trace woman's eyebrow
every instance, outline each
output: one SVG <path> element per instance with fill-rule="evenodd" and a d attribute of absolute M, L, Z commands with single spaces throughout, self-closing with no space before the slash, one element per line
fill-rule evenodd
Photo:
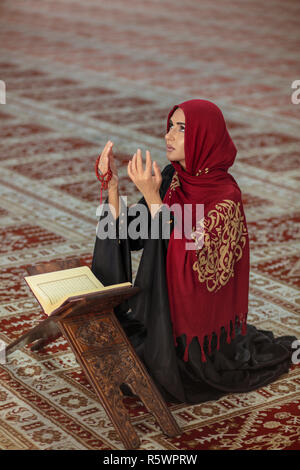
<path fill-rule="evenodd" d="M 178 122 L 175 124 L 185 125 L 185 123 L 183 122 Z M 173 123 L 173 122 L 170 118 L 170 122 Z"/>

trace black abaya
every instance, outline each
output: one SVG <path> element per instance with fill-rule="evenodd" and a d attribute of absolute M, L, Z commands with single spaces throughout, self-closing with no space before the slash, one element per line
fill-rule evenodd
<path fill-rule="evenodd" d="M 286 336 L 275 339 L 271 332 L 261 331 L 248 324 L 246 335 L 242 335 L 237 326 L 235 337 L 229 345 L 226 341 L 226 335 L 224 330 L 220 338 L 220 347 L 218 351 L 216 337 L 212 340 L 211 355 L 207 351 L 205 343 L 206 362 L 201 361 L 201 350 L 197 338 L 193 339 L 189 347 L 189 362 L 182 360 L 185 343 L 185 336 L 178 338 L 178 347 L 174 345 L 170 316 L 166 277 L 166 256 L 168 247 L 167 228 L 162 216 L 162 212 L 158 212 L 154 217 L 159 219 L 160 235 L 158 239 L 127 238 L 103 239 L 96 237 L 92 265 L 92 271 L 104 285 L 108 285 L 132 281 L 131 251 L 143 250 L 134 285 L 141 287 L 141 292 L 116 308 L 115 313 L 143 362 L 165 399 L 175 402 L 197 403 L 217 399 L 226 393 L 250 391 L 263 386 L 275 380 L 284 373 L 288 372 L 292 353 L 291 344 L 297 338 Z M 170 183 L 175 169 L 169 163 L 162 172 L 163 179 L 160 194 L 162 201 Z M 117 235 L 120 235 L 122 215 L 116 221 Z M 110 214 L 110 223 L 114 220 L 109 211 L 100 215 L 100 222 Z M 167 212 L 169 217 L 168 227 L 173 227 L 174 219 L 171 212 Z M 123 214 L 129 210 L 123 204 L 122 209 Z M 134 217 L 128 215 L 128 226 Z M 146 206 L 144 198 L 138 201 Z M 151 216 L 148 210 L 149 222 Z"/>

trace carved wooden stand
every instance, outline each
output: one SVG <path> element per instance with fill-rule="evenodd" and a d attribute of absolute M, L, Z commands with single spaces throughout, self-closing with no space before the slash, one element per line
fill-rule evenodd
<path fill-rule="evenodd" d="M 148 410 L 153 414 L 163 431 L 169 436 L 174 436 L 181 433 L 180 429 L 144 366 L 136 354 L 114 313 L 113 308 L 140 290 L 136 287 L 124 287 L 116 289 L 113 294 L 106 292 L 82 296 L 64 306 L 56 313 L 9 345 L 6 350 L 7 355 L 33 341 L 38 340 L 33 349 L 40 349 L 50 340 L 63 334 L 69 343 L 78 361 L 85 373 L 96 394 L 119 434 L 125 448 L 130 449 L 137 448 L 141 443 L 131 423 L 126 409 L 123 404 L 123 395 L 120 389 L 121 384 L 127 384 L 132 392 L 140 397 Z M 80 262 L 76 260 L 70 260 L 66 262 L 45 263 L 27 269 L 30 274 L 36 274 L 79 266 Z"/>

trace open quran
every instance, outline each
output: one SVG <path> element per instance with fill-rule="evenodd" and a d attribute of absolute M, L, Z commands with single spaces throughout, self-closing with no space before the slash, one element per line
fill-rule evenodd
<path fill-rule="evenodd" d="M 84 295 L 92 293 L 98 293 L 104 291 L 112 291 L 117 288 L 124 287 L 130 287 L 133 285 L 129 282 L 105 286 L 97 279 L 88 266 L 82 266 L 74 268 L 61 270 L 48 273 L 39 274 L 25 277 L 25 280 L 43 309 L 45 313 L 49 316 L 53 314 L 66 302 Z"/>
<path fill-rule="evenodd" d="M 25 280 L 42 307 L 47 317 L 12 341 L 5 349 L 6 358 L 15 351 L 31 344 L 31 351 L 39 351 L 63 335 L 69 345 L 101 404 L 111 420 L 126 449 L 133 449 L 138 447 L 140 443 L 139 438 L 130 422 L 130 416 L 122 405 L 121 394 L 121 387 L 124 383 L 142 400 L 148 411 L 152 413 L 163 431 L 170 437 L 180 434 L 180 429 L 139 357 L 114 313 L 114 308 L 140 292 L 141 288 L 129 282 L 105 286 L 96 278 L 89 267 L 82 265 L 80 258 L 47 261 L 26 267 L 28 275 Z"/>

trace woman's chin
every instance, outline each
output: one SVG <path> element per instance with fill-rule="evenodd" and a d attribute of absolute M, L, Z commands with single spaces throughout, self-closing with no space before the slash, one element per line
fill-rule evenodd
<path fill-rule="evenodd" d="M 166 152 L 167 159 L 172 162 L 175 161 L 174 158 L 172 158 L 171 152 Z"/>

